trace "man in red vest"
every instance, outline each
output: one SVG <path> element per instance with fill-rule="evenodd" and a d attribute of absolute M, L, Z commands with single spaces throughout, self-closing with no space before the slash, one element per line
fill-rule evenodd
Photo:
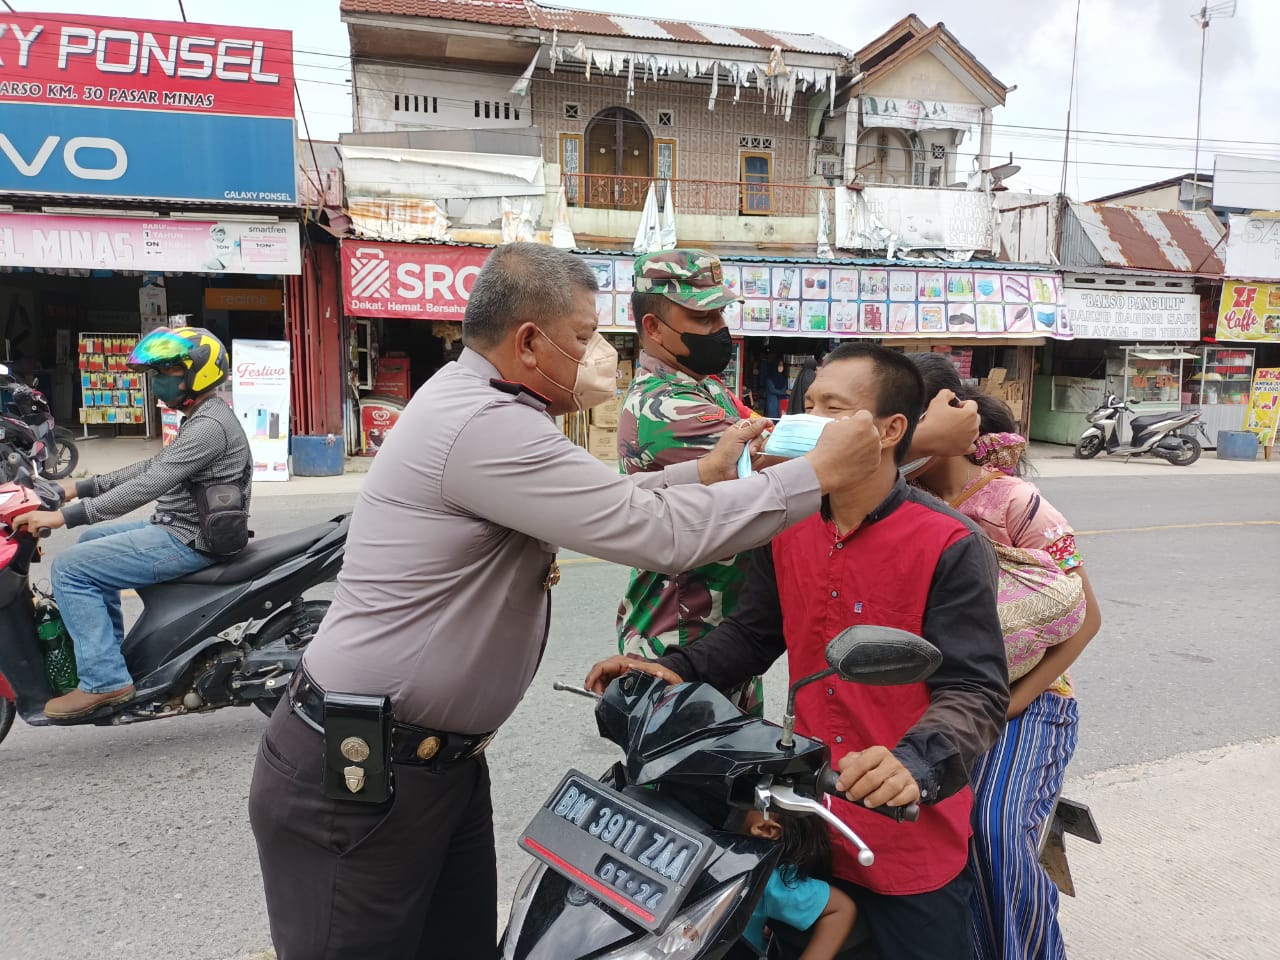
<path fill-rule="evenodd" d="M 845 627 L 862 624 L 896 627 L 924 636 L 942 652 L 942 665 L 926 683 L 880 689 L 833 681 L 803 687 L 796 700 L 797 731 L 830 744 L 841 771 L 840 786 L 850 800 L 868 807 L 921 803 L 919 821 L 900 824 L 849 803 L 831 807 L 876 851 L 873 867 L 859 866 L 854 849 L 833 832 L 833 872 L 865 916 L 877 956 L 897 960 L 970 960 L 972 953 L 967 862 L 972 802 L 968 771 L 995 741 L 1004 725 L 1009 693 L 1003 640 L 996 608 L 997 567 L 991 547 L 974 525 L 939 501 L 905 484 L 897 472 L 923 408 L 923 384 L 909 358 L 879 346 L 851 342 L 829 354 L 808 392 L 805 412 L 835 418 L 869 410 L 880 432 L 883 456 L 871 481 L 827 495 L 822 512 L 785 531 L 756 553 L 736 612 L 695 645 L 673 649 L 654 662 L 615 657 L 594 666 L 586 683 L 597 690 L 632 667 L 676 681 L 706 681 L 724 690 L 764 671 L 785 652 L 792 678 L 825 670 L 824 647 Z"/>

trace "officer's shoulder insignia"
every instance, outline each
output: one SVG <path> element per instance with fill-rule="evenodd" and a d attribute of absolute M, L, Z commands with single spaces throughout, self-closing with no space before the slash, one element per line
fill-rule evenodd
<path fill-rule="evenodd" d="M 710 410 L 705 413 L 700 414 L 695 418 L 698 422 L 705 423 L 714 423 L 722 421 L 726 418 L 727 414 L 723 409 L 717 407 L 714 411 Z"/>
<path fill-rule="evenodd" d="M 489 382 L 492 387 L 512 396 L 518 401 L 539 410 L 543 410 L 552 402 L 546 397 L 524 384 L 492 377 Z"/>

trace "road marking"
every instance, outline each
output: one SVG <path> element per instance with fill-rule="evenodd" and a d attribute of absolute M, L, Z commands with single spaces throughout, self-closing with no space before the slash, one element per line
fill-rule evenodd
<path fill-rule="evenodd" d="M 1269 526 L 1280 526 L 1280 520 L 1250 520 L 1246 521 L 1228 521 L 1157 525 L 1140 527 L 1118 528 L 1095 530 L 1075 530 L 1075 536 L 1093 536 L 1123 533 L 1134 533 L 1157 532 L 1171 530 L 1198 529 L 1224 527 Z"/>

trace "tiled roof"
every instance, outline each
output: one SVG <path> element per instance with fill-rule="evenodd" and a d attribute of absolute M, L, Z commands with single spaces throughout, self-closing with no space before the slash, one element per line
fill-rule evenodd
<path fill-rule="evenodd" d="M 341 0 L 341 11 L 345 13 L 365 13 L 425 17 L 476 23 L 534 28 L 536 25 L 524 0 Z"/>
<path fill-rule="evenodd" d="M 369 13 L 427 17 L 465 22 L 530 27 L 563 33 L 729 46 L 768 50 L 776 45 L 786 51 L 833 56 L 852 57 L 851 51 L 819 35 L 731 27 L 712 24 L 666 20 L 538 5 L 531 0 L 341 0 L 341 11 L 348 13 Z"/>

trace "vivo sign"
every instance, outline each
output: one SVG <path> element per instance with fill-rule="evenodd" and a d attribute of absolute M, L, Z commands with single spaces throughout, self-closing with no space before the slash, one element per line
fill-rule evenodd
<path fill-rule="evenodd" d="M 295 203 L 292 40 L 289 32 L 181 23 L 60 15 L 0 19 L 0 191 L 269 204 Z"/>
<path fill-rule="evenodd" d="M 71 175 L 86 180 L 114 180 L 124 176 L 128 166 L 128 156 L 123 144 L 113 139 L 100 137 L 73 137 L 66 140 L 60 154 L 62 164 Z M 29 161 L 22 156 L 5 134 L 0 133 L 0 150 L 21 176 L 38 177 L 55 153 L 62 138 L 55 136 L 48 136 L 37 152 Z M 110 155 L 110 165 L 105 167 L 81 164 L 79 157 L 81 151 L 104 151 Z M 91 154 L 90 160 L 100 160 L 102 155 Z"/>
<path fill-rule="evenodd" d="M 486 249 L 437 245 L 355 242 L 348 241 L 341 245 L 346 313 L 353 316 L 418 318 L 428 320 L 462 320 L 476 277 L 491 251 Z"/>

